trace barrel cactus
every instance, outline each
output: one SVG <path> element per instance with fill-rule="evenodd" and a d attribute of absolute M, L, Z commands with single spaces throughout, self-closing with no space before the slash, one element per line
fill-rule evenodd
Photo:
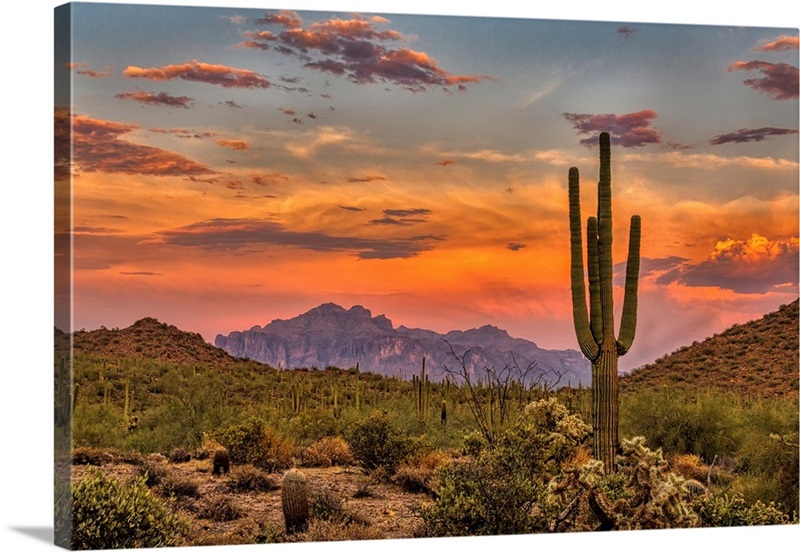
<path fill-rule="evenodd" d="M 306 477 L 303 473 L 296 469 L 291 469 L 285 473 L 282 482 L 281 497 L 286 529 L 288 534 L 304 531 L 307 527 L 309 518 L 309 503 Z"/>

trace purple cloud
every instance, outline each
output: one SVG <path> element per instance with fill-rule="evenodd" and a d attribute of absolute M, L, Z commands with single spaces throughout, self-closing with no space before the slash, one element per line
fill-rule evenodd
<path fill-rule="evenodd" d="M 798 68 L 785 63 L 772 63 L 756 60 L 747 62 L 739 60 L 728 67 L 728 72 L 739 71 L 759 72 L 761 77 L 743 80 L 744 84 L 766 95 L 778 100 L 797 99 L 799 82 L 798 73 Z"/>
<path fill-rule="evenodd" d="M 776 136 L 794 134 L 798 134 L 798 129 L 791 129 L 767 127 L 756 129 L 740 129 L 734 132 L 718 135 L 711 139 L 709 143 L 713 145 L 720 145 L 728 143 L 737 143 L 758 142 L 763 140 L 770 136 Z"/>
<path fill-rule="evenodd" d="M 657 144 L 661 142 L 661 138 L 658 132 L 650 127 L 652 119 L 656 118 L 658 114 L 650 109 L 624 115 L 606 114 L 584 114 L 562 113 L 565 118 L 572 123 L 574 129 L 580 134 L 585 134 L 591 136 L 580 141 L 584 145 L 591 146 L 597 143 L 597 138 L 601 132 L 609 132 L 612 144 L 630 148 L 643 146 L 647 144 Z"/>

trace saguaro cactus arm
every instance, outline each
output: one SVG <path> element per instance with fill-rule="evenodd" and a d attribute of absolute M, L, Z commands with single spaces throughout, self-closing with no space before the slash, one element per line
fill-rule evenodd
<path fill-rule="evenodd" d="M 629 239 L 629 247 L 626 270 L 625 293 L 620 331 L 617 343 L 618 354 L 623 355 L 628 352 L 634 340 L 637 318 L 638 290 L 638 281 L 640 260 L 641 218 L 635 214 L 631 219 Z"/>
<path fill-rule="evenodd" d="M 600 288 L 600 272 L 598 258 L 598 225 L 596 217 L 589 217 L 587 224 L 587 253 L 589 287 L 590 319 L 591 331 L 595 342 L 599 345 L 603 343 L 603 325 L 602 308 Z"/>
<path fill-rule="evenodd" d="M 571 255 L 571 287 L 573 311 L 573 320 L 579 345 L 583 354 L 590 359 L 595 359 L 600 350 L 592 334 L 589 324 L 589 316 L 587 312 L 583 262 L 580 205 L 579 173 L 577 168 L 573 167 L 569 171 L 569 211 Z"/>

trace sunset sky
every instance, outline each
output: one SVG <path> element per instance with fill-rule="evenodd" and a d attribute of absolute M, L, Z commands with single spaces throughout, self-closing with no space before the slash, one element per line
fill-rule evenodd
<path fill-rule="evenodd" d="M 124 327 L 147 315 L 205 337 L 292 317 L 325 302 L 363 306 L 401 325 L 444 331 L 493 324 L 547 348 L 576 348 L 570 305 L 567 173 L 572 165 L 581 169 L 584 218 L 595 210 L 599 131 L 611 133 L 615 262 L 623 275 L 630 216 L 642 217 L 642 261 L 637 338 L 619 366 L 626 371 L 736 323 L 756 318 L 798 297 L 798 29 L 504 19 L 219 8 L 75 4 L 71 58 L 56 56 L 56 78 L 71 82 L 73 97 L 56 95 L 56 149 L 62 152 L 73 129 L 73 163 L 57 166 L 56 201 L 63 199 L 73 173 L 74 328 Z M 68 235 L 69 222 L 56 220 L 56 234 Z"/>

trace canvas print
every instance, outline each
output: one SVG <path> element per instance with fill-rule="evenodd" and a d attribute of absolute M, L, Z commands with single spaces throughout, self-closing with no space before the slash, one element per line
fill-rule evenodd
<path fill-rule="evenodd" d="M 797 524 L 798 508 L 798 29 L 335 12 L 85 3 L 71 3 L 55 9 L 55 541 L 65 548 L 94 549 L 608 531 Z"/>

